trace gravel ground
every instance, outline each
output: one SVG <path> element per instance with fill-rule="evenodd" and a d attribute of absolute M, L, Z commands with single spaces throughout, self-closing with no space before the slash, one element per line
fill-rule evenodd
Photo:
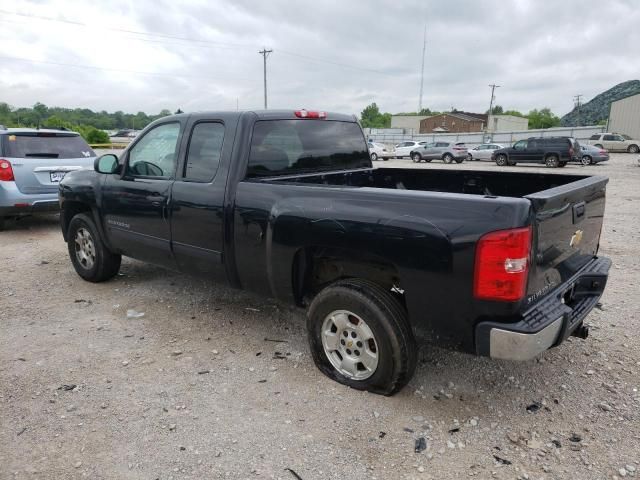
<path fill-rule="evenodd" d="M 55 217 L 24 219 L 0 234 L 2 248 L 0 329 L 0 478 L 182 479 L 257 478 L 306 479 L 448 479 L 468 477 L 506 479 L 607 479 L 639 476 L 640 462 L 640 351 L 637 291 L 640 261 L 640 172 L 634 155 L 618 154 L 608 164 L 591 167 L 571 166 L 553 173 L 596 173 L 610 176 L 601 252 L 615 262 L 601 306 L 590 315 L 591 335 L 587 341 L 573 339 L 536 360 L 524 363 L 498 362 L 424 345 L 415 378 L 400 394 L 390 398 L 355 391 L 330 381 L 315 369 L 308 350 L 303 312 L 269 300 L 125 259 L 119 277 L 99 286 L 82 281 L 72 269 Z M 498 169 L 494 164 L 477 162 L 446 166 L 436 162 L 416 168 Z M 412 162 L 396 160 L 379 165 L 416 167 Z M 516 171 L 550 171 L 544 168 L 517 166 Z M 424 451 L 414 451 L 418 439 L 425 438 Z"/>

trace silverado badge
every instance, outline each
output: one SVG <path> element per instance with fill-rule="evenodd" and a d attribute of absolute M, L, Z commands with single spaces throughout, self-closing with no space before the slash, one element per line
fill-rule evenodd
<path fill-rule="evenodd" d="M 573 247 L 577 247 L 580 243 L 582 239 L 583 235 L 583 231 L 581 230 L 577 230 L 572 236 L 570 242 L 570 246 Z"/>

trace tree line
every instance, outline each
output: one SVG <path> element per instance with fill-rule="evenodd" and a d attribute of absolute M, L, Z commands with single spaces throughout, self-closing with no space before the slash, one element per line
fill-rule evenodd
<path fill-rule="evenodd" d="M 9 127 L 58 128 L 65 128 L 79 132 L 89 143 L 109 143 L 109 138 L 104 130 L 134 129 L 138 130 L 143 128 L 155 120 L 164 116 L 171 115 L 170 111 L 165 109 L 156 115 L 149 115 L 143 112 L 134 114 L 118 111 L 111 113 L 104 111 L 95 112 L 86 108 L 75 108 L 49 107 L 39 102 L 31 107 L 15 108 L 4 102 L 0 102 L 0 124 Z"/>
<path fill-rule="evenodd" d="M 524 114 L 516 110 L 504 110 L 502 106 L 496 105 L 491 110 L 492 114 L 497 115 L 512 115 L 529 119 L 529 129 L 539 129 L 550 128 L 560 126 L 560 118 L 553 113 L 549 108 L 534 109 L 526 114 Z M 390 128 L 392 113 L 382 113 L 375 102 L 366 107 L 361 113 L 360 120 L 362 127 L 367 128 Z M 395 114 L 398 115 L 409 115 L 432 116 L 447 112 L 437 112 L 426 108 L 418 112 L 406 112 Z M 458 110 L 454 108 L 450 111 L 455 114 Z M 484 114 L 489 114 L 488 109 Z"/>

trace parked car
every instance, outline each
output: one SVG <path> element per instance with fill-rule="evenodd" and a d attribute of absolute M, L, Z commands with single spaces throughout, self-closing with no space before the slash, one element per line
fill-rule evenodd
<path fill-rule="evenodd" d="M 60 184 L 61 227 L 73 268 L 85 281 L 102 282 L 118 274 L 122 255 L 217 280 L 308 309 L 307 326 L 311 354 L 318 368 L 329 377 L 350 387 L 388 395 L 398 391 L 409 382 L 417 365 L 418 331 L 430 331 L 435 342 L 471 353 L 503 359 L 527 360 L 573 336 L 586 337 L 585 318 L 603 293 L 611 261 L 597 254 L 605 206 L 607 177 L 403 168 L 373 168 L 365 138 L 354 116 L 322 112 L 271 110 L 252 112 L 207 112 L 163 117 L 150 124 L 120 156 L 104 155 L 95 161 L 95 169 L 69 173 Z"/>
<path fill-rule="evenodd" d="M 395 155 L 395 151 L 392 149 L 388 149 L 386 145 L 380 143 L 374 142 L 369 142 L 368 144 L 371 160 L 375 161 L 379 159 L 386 161 Z"/>
<path fill-rule="evenodd" d="M 581 155 L 580 145 L 577 140 L 571 137 L 532 137 L 528 139 L 518 141 L 511 147 L 494 150 L 491 158 L 495 161 L 498 166 L 516 165 L 518 163 L 543 163 L 549 167 L 564 167 L 569 161 L 581 161 Z"/>
<path fill-rule="evenodd" d="M 491 143 L 486 143 L 475 147 L 468 150 L 468 154 L 467 156 L 468 160 L 492 160 L 492 153 L 496 150 L 500 149 L 505 148 L 503 145 Z"/>
<path fill-rule="evenodd" d="M 457 144 L 449 142 L 433 142 L 420 145 L 410 152 L 410 155 L 413 161 L 417 163 L 422 161 L 429 162 L 435 159 L 441 160 L 445 163 L 449 164 L 454 161 L 457 163 L 462 163 L 467 156 L 467 147 L 462 143 Z"/>
<path fill-rule="evenodd" d="M 619 152 L 638 153 L 640 150 L 640 140 L 632 139 L 622 135 L 613 133 L 601 133 L 592 135 L 588 141 L 589 144 L 600 148 L 603 148 L 611 152 Z"/>
<path fill-rule="evenodd" d="M 588 165 L 610 160 L 608 151 L 602 148 L 589 145 L 581 145 L 581 163 L 584 165 Z"/>
<path fill-rule="evenodd" d="M 92 168 L 95 154 L 82 137 L 76 132 L 47 129 L 3 128 L 0 132 L 0 229 L 4 228 L 5 218 L 18 217 L 41 212 L 57 211 L 59 208 L 57 192 L 59 183 L 67 172 L 83 168 Z"/>
<path fill-rule="evenodd" d="M 395 157 L 398 158 L 411 157 L 411 152 L 415 149 L 422 145 L 426 144 L 428 142 L 406 141 L 395 145 Z"/>

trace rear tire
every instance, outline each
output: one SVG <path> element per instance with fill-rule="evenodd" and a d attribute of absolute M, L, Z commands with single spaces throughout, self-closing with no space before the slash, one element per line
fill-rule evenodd
<path fill-rule="evenodd" d="M 321 372 L 333 380 L 356 389 L 384 395 L 392 395 L 404 387 L 413 376 L 417 361 L 417 346 L 410 327 L 405 310 L 391 292 L 368 280 L 354 278 L 340 280 L 323 289 L 314 299 L 309 309 L 307 323 L 310 347 L 314 362 Z"/>
<path fill-rule="evenodd" d="M 627 150 L 628 153 L 638 153 L 640 149 L 639 149 L 638 145 L 630 145 Z"/>
<path fill-rule="evenodd" d="M 419 163 L 422 159 L 422 158 L 420 154 L 416 152 L 413 152 L 411 155 L 411 157 L 414 163 Z"/>
<path fill-rule="evenodd" d="M 72 218 L 69 226 L 67 240 L 69 255 L 75 270 L 83 279 L 92 282 L 103 282 L 113 277 L 118 273 L 121 262 L 121 256 L 110 252 L 103 243 L 93 220 L 87 214 L 78 214 Z"/>
<path fill-rule="evenodd" d="M 503 154 L 500 154 L 496 156 L 496 160 L 495 160 L 497 165 L 503 167 L 508 165 L 508 158 L 507 156 Z"/>
<path fill-rule="evenodd" d="M 581 160 L 582 165 L 586 166 L 589 165 L 593 164 L 593 160 L 591 156 L 587 155 L 584 155 Z"/>
<path fill-rule="evenodd" d="M 372 161 L 377 161 L 378 159 L 378 155 L 375 153 L 371 153 L 370 157 Z"/>
<path fill-rule="evenodd" d="M 453 156 L 450 154 L 447 153 L 443 155 L 442 159 L 445 164 L 451 164 L 453 160 Z"/>
<path fill-rule="evenodd" d="M 550 154 L 552 155 L 548 155 L 545 159 L 545 163 L 547 167 L 551 168 L 555 168 L 559 167 L 560 164 L 558 156 L 554 154 Z"/>

